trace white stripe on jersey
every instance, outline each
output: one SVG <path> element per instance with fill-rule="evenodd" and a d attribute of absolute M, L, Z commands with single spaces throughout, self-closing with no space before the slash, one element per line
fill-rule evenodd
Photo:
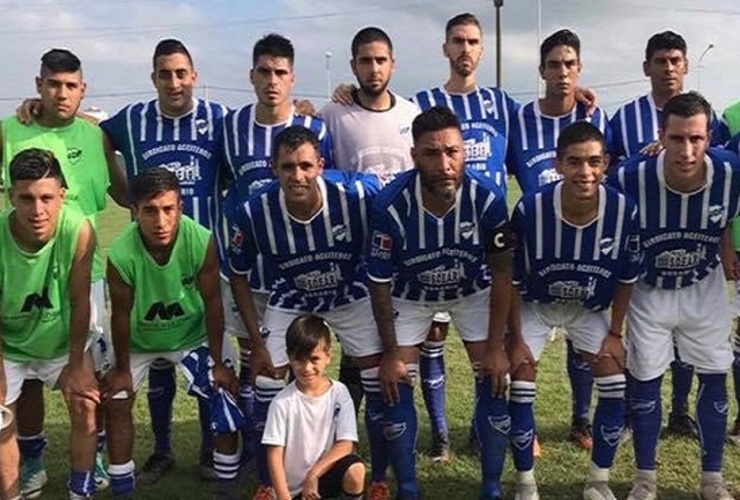
<path fill-rule="evenodd" d="M 536 260 L 543 258 L 543 246 L 542 235 L 544 234 L 543 227 L 543 221 L 542 216 L 543 212 L 542 207 L 542 198 L 541 194 L 537 194 L 535 198 L 536 208 L 536 233 L 535 237 L 536 241 Z M 559 254 L 559 250 L 556 246 L 556 254 Z"/>
<path fill-rule="evenodd" d="M 424 220 L 425 211 L 421 191 L 421 184 L 419 179 L 416 179 L 414 188 L 416 201 L 417 211 L 417 221 L 418 235 L 419 249 L 426 249 L 425 227 Z"/>
<path fill-rule="evenodd" d="M 723 193 L 723 203 L 725 207 L 727 207 L 723 215 L 722 222 L 723 224 L 727 225 L 730 214 L 730 188 L 732 184 L 733 169 L 728 162 L 722 163 L 726 173 L 726 180 Z M 735 204 L 735 208 L 737 208 L 737 201 Z M 708 207 L 708 202 L 704 204 Z"/>
<path fill-rule="evenodd" d="M 526 126 L 526 122 L 524 114 L 525 106 L 520 106 L 518 113 L 519 129 L 523 131 L 527 130 Z M 522 150 L 528 150 L 529 148 L 528 138 L 526 133 L 521 133 L 521 146 Z"/>
<path fill-rule="evenodd" d="M 562 218 L 558 216 L 555 220 L 555 232 L 554 230 L 555 238 L 555 252 L 554 254 L 556 259 L 562 258 L 562 248 L 563 244 L 562 237 Z"/>
<path fill-rule="evenodd" d="M 138 159 L 136 154 L 135 143 L 133 136 L 133 131 L 132 114 L 133 106 L 128 106 L 126 114 L 126 126 L 128 138 L 128 141 L 132 163 L 131 167 L 133 171 L 134 176 L 138 175 Z"/>
<path fill-rule="evenodd" d="M 387 210 L 393 219 L 398 228 L 401 237 L 404 242 L 404 246 L 403 249 L 406 250 L 407 244 L 406 232 L 400 217 L 395 207 L 390 205 Z M 408 204 L 405 206 L 409 206 Z"/>
<path fill-rule="evenodd" d="M 156 106 L 156 118 L 157 122 L 156 133 L 156 141 L 160 143 L 163 139 L 164 128 L 163 125 L 163 118 L 160 111 L 158 106 Z"/>
<path fill-rule="evenodd" d="M 146 139 L 147 114 L 149 108 L 153 103 L 150 101 L 142 106 L 140 113 L 140 141 L 145 143 Z"/>
<path fill-rule="evenodd" d="M 647 193 L 645 187 L 646 186 L 645 179 L 646 162 L 642 161 L 638 166 L 638 174 L 639 196 L 639 207 L 647 207 Z M 639 210 L 640 218 L 640 225 L 641 229 L 645 229 L 647 226 L 647 219 L 646 210 Z M 625 183 L 624 178 L 622 178 L 622 185 L 624 190 Z M 623 175 L 624 171 L 621 172 Z"/>
<path fill-rule="evenodd" d="M 173 118 L 173 142 L 179 142 L 180 138 L 180 119 L 178 116 L 177 118 Z M 193 123 L 191 128 L 196 128 L 194 123 Z M 162 118 L 160 115 L 159 121 L 160 119 L 160 123 L 162 122 Z"/>
<path fill-rule="evenodd" d="M 597 223 L 592 256 L 592 260 L 597 261 L 599 258 L 600 246 L 603 230 L 604 217 L 601 215 L 605 212 L 606 196 L 604 191 L 600 186 L 599 193 L 600 198 L 599 201 L 599 215 L 597 219 Z M 614 237 L 614 248 L 618 247 L 619 237 Z M 620 210 L 620 215 L 623 208 L 623 204 L 621 204 L 621 198 L 620 200 L 619 208 Z M 621 218 L 620 221 L 620 225 L 617 226 L 621 235 Z"/>
<path fill-rule="evenodd" d="M 303 224 L 306 234 L 306 240 L 309 250 L 313 252 L 316 250 L 316 245 L 315 238 L 313 232 L 313 226 L 309 223 Z"/>
<path fill-rule="evenodd" d="M 322 215 L 324 226 L 324 232 L 326 236 L 329 246 L 334 246 L 334 235 L 332 230 L 331 219 L 331 214 L 329 210 L 322 210 Z M 343 185 L 338 185 L 339 189 L 338 190 L 340 194 L 340 203 L 342 206 L 342 216 L 344 220 L 347 220 L 344 210 L 346 203 L 344 187 Z M 347 233 L 349 233 L 349 227 L 347 227 Z"/>
<path fill-rule="evenodd" d="M 577 261 L 581 260 L 581 252 L 583 244 L 582 240 L 583 240 L 583 227 L 575 227 L 575 236 L 573 254 L 573 260 Z M 559 232 L 562 231 L 562 225 L 558 223 Z"/>
<path fill-rule="evenodd" d="M 274 228 L 271 217 L 265 217 L 266 228 L 266 232 L 268 237 L 268 242 L 270 246 L 271 253 L 277 253 L 277 245 L 276 241 L 274 237 Z M 265 214 L 269 214 L 269 204 L 267 196 L 261 196 L 262 209 Z M 250 218 L 252 217 L 251 212 L 249 214 Z M 284 214 L 287 211 L 283 211 Z M 249 205 L 247 203 L 247 208 Z"/>
<path fill-rule="evenodd" d="M 247 155 L 254 156 L 255 141 L 254 136 L 255 124 L 256 120 L 255 116 L 256 112 L 256 105 L 252 105 L 249 109 L 250 112 L 248 120 L 247 129 L 248 136 L 247 143 L 248 150 L 247 151 Z M 235 135 L 238 128 L 235 121 L 234 126 Z M 238 139 L 239 138 L 235 137 L 235 144 L 238 144 Z M 266 132 L 267 137 L 272 134 Z M 269 152 L 269 149 L 264 150 Z"/>
<path fill-rule="evenodd" d="M 200 212 L 200 199 L 197 197 L 193 197 L 192 200 L 193 212 L 193 216 L 192 218 L 197 221 L 201 221 Z"/>
<path fill-rule="evenodd" d="M 617 259 L 620 249 L 620 243 L 622 240 L 622 234 L 624 226 L 625 206 L 626 202 L 626 198 L 621 197 L 619 198 L 618 209 L 617 230 L 615 234 L 614 241 L 614 245 L 612 251 L 612 258 Z M 600 217 L 599 223 L 604 217 Z M 602 192 L 604 191 L 602 187 Z"/>

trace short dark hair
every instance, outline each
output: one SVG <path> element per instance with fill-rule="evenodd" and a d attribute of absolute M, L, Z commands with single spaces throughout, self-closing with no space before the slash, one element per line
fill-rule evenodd
<path fill-rule="evenodd" d="M 275 137 L 272 148 L 271 157 L 273 162 L 277 161 L 278 154 L 281 148 L 286 148 L 291 151 L 294 151 L 304 144 L 309 144 L 313 146 L 319 156 L 321 156 L 320 149 L 320 144 L 318 136 L 311 130 L 301 125 L 294 125 L 284 129 Z"/>
<path fill-rule="evenodd" d="M 557 140 L 556 154 L 559 159 L 564 158 L 568 147 L 574 144 L 578 144 L 591 141 L 598 142 L 602 148 L 602 153 L 605 153 L 605 139 L 603 133 L 594 125 L 586 121 L 577 121 L 568 125 L 561 131 Z"/>
<path fill-rule="evenodd" d="M 57 179 L 61 185 L 66 187 L 66 182 L 59 162 L 52 152 L 48 150 L 36 148 L 30 148 L 18 152 L 11 160 L 9 166 L 9 174 L 11 186 L 18 181 L 28 180 L 33 181 L 48 178 Z"/>
<path fill-rule="evenodd" d="M 133 204 L 137 204 L 143 201 L 147 201 L 160 194 L 169 191 L 175 191 L 180 198 L 181 192 L 180 184 L 176 174 L 164 167 L 158 167 L 142 170 L 133 180 L 131 191 L 132 200 Z"/>
<path fill-rule="evenodd" d="M 568 29 L 561 29 L 552 34 L 545 39 L 540 46 L 540 67 L 544 67 L 547 55 L 550 51 L 559 46 L 572 47 L 580 61 L 580 56 L 581 46 L 579 37 L 572 31 Z"/>
<path fill-rule="evenodd" d="M 154 52 L 152 60 L 153 67 L 156 68 L 156 62 L 158 57 L 176 54 L 183 54 L 188 60 L 192 68 L 193 65 L 193 61 L 190 53 L 185 45 L 180 41 L 176 39 L 162 39 L 157 45 Z"/>
<path fill-rule="evenodd" d="M 360 46 L 375 42 L 380 42 L 385 44 L 388 46 L 389 52 L 393 53 L 393 45 L 391 40 L 387 33 L 381 29 L 376 27 L 366 27 L 357 32 L 351 43 L 351 48 L 352 58 L 356 57 L 359 50 Z"/>
<path fill-rule="evenodd" d="M 81 70 L 81 60 L 73 53 L 66 49 L 54 48 L 43 54 L 41 58 L 40 76 L 44 76 L 50 73 L 73 73 Z"/>
<path fill-rule="evenodd" d="M 454 128 L 461 130 L 460 122 L 458 118 L 452 110 L 445 106 L 434 106 L 424 111 L 415 117 L 412 123 L 412 138 L 415 143 L 423 133 L 430 132 L 434 132 L 450 128 Z"/>
<path fill-rule="evenodd" d="M 695 91 L 679 94 L 668 100 L 663 109 L 663 123 L 662 127 L 664 130 L 671 115 L 683 118 L 689 118 L 703 113 L 706 117 L 707 123 L 707 128 L 711 129 L 712 110 L 711 105 L 702 95 Z"/>
<path fill-rule="evenodd" d="M 279 58 L 287 58 L 291 66 L 294 64 L 294 49 L 290 40 L 276 33 L 272 33 L 263 37 L 255 43 L 253 50 L 253 67 L 257 64 L 259 57 L 263 56 L 267 56 Z"/>
<path fill-rule="evenodd" d="M 482 33 L 482 27 L 480 22 L 478 18 L 473 14 L 468 12 L 464 12 L 456 15 L 449 19 L 446 24 L 445 29 L 445 36 L 448 37 L 452 29 L 457 26 L 464 25 L 473 25 L 477 27 Z"/>
<path fill-rule="evenodd" d="M 313 350 L 323 342 L 327 350 L 331 344 L 331 334 L 330 329 L 325 320 L 318 316 L 313 314 L 305 314 L 294 319 L 289 326 L 286 333 L 286 349 L 288 356 L 291 360 L 296 360 L 301 361 L 309 359 Z"/>
<path fill-rule="evenodd" d="M 685 39 L 680 35 L 672 31 L 668 30 L 653 35 L 648 41 L 645 50 L 645 61 L 648 63 L 656 51 L 663 50 L 680 50 L 685 57 L 687 52 L 687 45 Z"/>

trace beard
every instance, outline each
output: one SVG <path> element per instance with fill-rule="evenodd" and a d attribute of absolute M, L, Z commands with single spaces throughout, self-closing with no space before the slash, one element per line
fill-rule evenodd
<path fill-rule="evenodd" d="M 465 56 L 462 56 L 455 60 L 452 64 L 453 71 L 457 74 L 462 77 L 467 77 L 471 75 L 476 71 L 477 67 L 477 63 L 470 58 Z"/>
<path fill-rule="evenodd" d="M 389 84 L 389 81 L 385 81 L 380 87 L 373 87 L 360 82 L 359 85 L 361 92 L 366 95 L 374 98 L 379 96 L 386 92 L 387 88 Z"/>

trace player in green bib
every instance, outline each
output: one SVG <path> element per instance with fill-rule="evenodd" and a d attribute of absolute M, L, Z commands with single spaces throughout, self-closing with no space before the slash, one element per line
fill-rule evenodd
<path fill-rule="evenodd" d="M 116 364 L 107 377 L 107 426 L 111 488 L 115 498 L 132 498 L 135 490 L 134 463 L 132 459 L 133 429 L 132 405 L 136 391 L 140 388 L 150 366 L 160 357 L 184 368 L 191 385 L 200 376 L 190 368 L 190 361 L 210 357 L 212 387 L 236 394 L 238 382 L 233 372 L 226 366 L 233 366 L 233 353 L 222 353 L 224 324 L 224 314 L 221 300 L 219 266 L 215 240 L 209 231 L 182 213 L 183 205 L 179 184 L 176 175 L 163 167 L 144 170 L 133 181 L 131 194 L 134 222 L 119 235 L 109 249 L 107 275 L 111 299 L 111 325 Z M 237 449 L 237 436 L 235 432 L 216 434 L 213 461 L 218 480 L 218 498 L 236 498 L 236 482 L 240 459 Z M 210 385 L 202 392 L 209 393 Z"/>
<path fill-rule="evenodd" d="M 65 205 L 74 207 L 89 219 L 96 229 L 98 215 L 106 206 L 106 197 L 109 193 L 118 204 L 127 205 L 127 184 L 125 175 L 116 163 L 113 148 L 107 143 L 101 130 L 96 126 L 76 116 L 85 93 L 86 86 L 83 78 L 80 60 L 68 50 L 53 49 L 42 55 L 39 75 L 36 79 L 36 87 L 40 97 L 41 110 L 30 125 L 22 124 L 14 115 L 0 121 L 0 153 L 2 157 L 1 179 L 7 185 L 10 160 L 20 151 L 35 147 L 51 151 L 59 161 L 67 183 Z M 25 383 L 18 404 L 18 432 L 23 459 L 22 490 L 27 499 L 39 497 L 48 478 L 42 458 L 46 440 L 43 433 L 43 396 L 42 387 L 34 373 L 29 373 L 29 380 Z M 109 349 L 105 349 L 109 336 L 106 316 L 103 261 L 98 247 L 95 256 L 92 273 L 91 301 L 92 305 L 90 329 L 97 337 L 93 347 L 97 373 L 103 373 L 108 365 Z M 105 468 L 101 457 L 96 468 L 96 479 L 99 490 L 106 486 Z M 100 435 L 100 448 L 104 441 L 104 435 Z"/>
<path fill-rule="evenodd" d="M 70 445 L 71 476 L 69 481 L 70 499 L 91 498 L 95 490 L 93 470 L 97 440 L 95 418 L 99 395 L 88 339 L 88 327 L 90 319 L 90 277 L 95 247 L 95 233 L 89 221 L 75 210 L 63 204 L 65 196 L 64 179 L 59 163 L 51 152 L 34 148 L 25 150 L 15 156 L 8 165 L 9 195 L 13 208 L 0 214 L 0 403 L 14 413 L 24 380 L 30 373 L 48 385 L 62 390 L 71 418 Z M 16 435 L 16 420 L 0 434 L 0 498 L 20 499 L 20 453 Z"/>

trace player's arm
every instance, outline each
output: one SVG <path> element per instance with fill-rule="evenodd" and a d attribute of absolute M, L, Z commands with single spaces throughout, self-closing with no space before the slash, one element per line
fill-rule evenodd
<path fill-rule="evenodd" d="M 310 490 L 318 496 L 318 485 L 319 479 L 325 475 L 333 466 L 337 462 L 344 457 L 350 455 L 353 451 L 356 442 L 349 440 L 337 440 L 327 452 L 323 454 L 320 458 L 306 474 L 304 482 L 304 494 Z"/>
<path fill-rule="evenodd" d="M 213 371 L 215 385 L 235 393 L 238 388 L 238 382 L 231 371 L 224 366 L 222 356 L 224 321 L 223 303 L 221 298 L 219 264 L 215 241 L 212 235 L 209 241 L 204 263 L 197 277 L 200 294 L 205 308 L 205 324 L 211 358 L 214 362 Z"/>
<path fill-rule="evenodd" d="M 130 359 L 129 346 L 130 348 L 131 315 L 134 305 L 134 289 L 123 280 L 118 270 L 109 258 L 106 271 L 106 278 L 110 296 L 111 318 L 111 333 L 115 356 L 115 366 L 109 375 L 107 391 L 109 396 L 115 396 L 119 391 L 133 392 L 133 384 L 131 378 Z"/>
<path fill-rule="evenodd" d="M 270 477 L 275 494 L 276 500 L 291 500 L 291 495 L 288 486 L 284 463 L 285 447 L 271 445 L 267 447 L 267 463 Z"/>
<path fill-rule="evenodd" d="M 67 395 L 76 394 L 96 400 L 99 398 L 97 386 L 92 370 L 85 369 L 85 350 L 89 331 L 91 308 L 90 303 L 91 273 L 96 244 L 95 234 L 91 224 L 85 220 L 80 230 L 74 257 L 71 267 L 68 285 L 68 294 L 70 302 L 69 355 L 68 362 L 60 379 L 60 384 Z"/>
<path fill-rule="evenodd" d="M 120 207 L 128 208 L 129 204 L 128 183 L 124 170 L 119 167 L 117 160 L 114 146 L 107 133 L 103 132 L 103 143 L 108 171 L 110 182 L 108 193 Z"/>
<path fill-rule="evenodd" d="M 4 405 L 6 400 L 7 392 L 7 383 L 5 375 L 4 364 L 3 336 L 2 328 L 0 326 L 0 405 Z"/>

